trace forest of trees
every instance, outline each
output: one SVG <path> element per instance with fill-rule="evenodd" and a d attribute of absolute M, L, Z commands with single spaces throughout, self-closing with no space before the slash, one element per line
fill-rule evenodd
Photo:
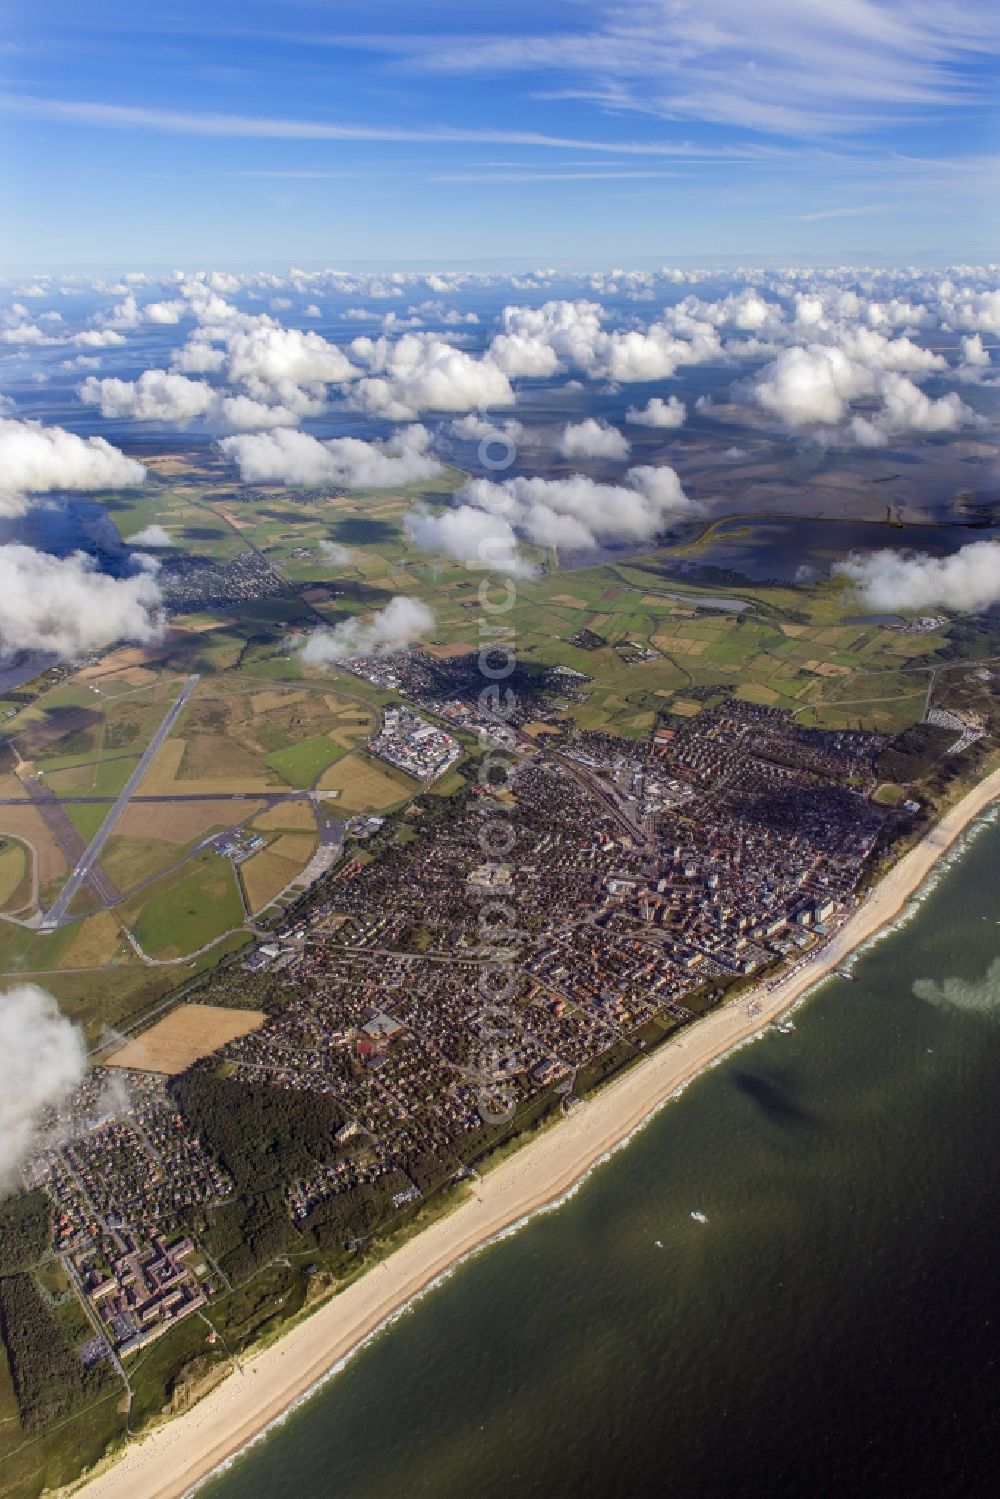
<path fill-rule="evenodd" d="M 905 784 L 921 779 L 957 737 L 954 730 L 942 728 L 932 724 L 920 723 L 905 729 L 880 755 L 877 768 L 880 778 Z"/>
<path fill-rule="evenodd" d="M 8 1276 L 30 1268 L 39 1262 L 51 1246 L 51 1211 L 48 1198 L 40 1189 L 10 1197 L 0 1202 L 0 1276 Z"/>
<path fill-rule="evenodd" d="M 185 1118 L 233 1179 L 239 1196 L 257 1196 L 283 1186 L 318 1163 L 328 1162 L 334 1153 L 333 1136 L 347 1120 L 342 1106 L 331 1095 L 302 1092 L 222 1077 L 207 1067 L 196 1067 L 172 1080 L 172 1091 Z"/>
<path fill-rule="evenodd" d="M 77 1353 L 66 1340 L 32 1274 L 17 1274 L 0 1279 L 0 1330 L 6 1349 L 23 1428 L 29 1432 L 39 1431 L 60 1420 L 112 1387 L 116 1378 L 110 1365 L 103 1361 L 87 1371 Z"/>

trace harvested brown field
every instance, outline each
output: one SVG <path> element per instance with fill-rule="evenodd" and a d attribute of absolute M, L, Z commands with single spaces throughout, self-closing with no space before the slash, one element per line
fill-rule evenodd
<path fill-rule="evenodd" d="M 257 1030 L 265 1023 L 264 1012 L 185 1003 L 139 1036 L 134 1038 L 108 1058 L 105 1065 L 172 1076 L 181 1073 L 199 1059 L 209 1055 L 228 1042 Z"/>
<path fill-rule="evenodd" d="M 129 667 L 124 669 L 118 674 L 121 680 L 130 686 L 141 687 L 150 685 L 157 680 L 156 674 L 145 667 Z"/>
<path fill-rule="evenodd" d="M 143 461 L 146 467 L 163 476 L 174 476 L 192 471 L 192 463 L 190 458 L 181 454 L 161 454 L 148 457 L 144 457 Z"/>
<path fill-rule="evenodd" d="M 215 508 L 218 514 L 227 521 L 228 524 L 238 531 L 248 529 L 251 523 L 247 519 L 232 508 L 216 504 Z"/>
<path fill-rule="evenodd" d="M 252 695 L 250 699 L 251 706 L 255 715 L 266 713 L 275 708 L 292 706 L 304 700 L 308 694 L 303 690 L 282 691 L 278 690 L 265 690 Z"/>
<path fill-rule="evenodd" d="M 34 846 L 38 861 L 38 878 L 40 887 L 44 888 L 49 882 L 68 873 L 68 864 L 62 852 L 55 843 L 41 815 L 31 804 L 23 806 L 5 806 L 0 809 L 0 833 L 7 832 Z"/>
<path fill-rule="evenodd" d="M 323 773 L 318 784 L 321 791 L 340 791 L 339 802 L 347 810 L 354 812 L 372 811 L 380 812 L 414 796 L 419 788 L 419 782 L 401 772 L 386 766 L 384 770 L 365 754 L 356 753 L 342 759 L 331 766 Z"/>
<path fill-rule="evenodd" d="M 438 659 L 450 659 L 469 654 L 476 648 L 470 642 L 458 642 L 450 644 L 428 645 L 424 647 L 427 653 Z"/>
<path fill-rule="evenodd" d="M 270 846 L 271 850 L 280 856 L 304 866 L 311 857 L 316 845 L 316 838 L 302 833 L 288 833 L 281 836 Z"/>
<path fill-rule="evenodd" d="M 170 654 L 172 647 L 179 643 L 183 633 L 174 629 L 167 631 L 167 643 L 161 646 L 139 647 L 123 647 L 108 654 L 92 666 L 83 668 L 78 674 L 78 680 L 85 681 L 106 676 L 127 668 L 144 666 L 148 663 L 160 661 Z"/>
<path fill-rule="evenodd" d="M 534 739 L 546 735 L 560 734 L 560 730 L 557 727 L 542 721 L 534 721 L 527 724 L 524 730 L 525 734 Z"/>
<path fill-rule="evenodd" d="M 255 814 L 266 806 L 262 801 L 234 802 L 228 798 L 215 801 L 146 803 L 133 801 L 126 809 L 116 828 L 117 835 L 142 838 L 159 838 L 172 845 L 183 846 L 215 827 L 228 827 Z"/>
<path fill-rule="evenodd" d="M 254 827 L 262 831 L 283 830 L 315 830 L 315 817 L 310 803 L 299 801 L 277 804 L 253 819 Z"/>
<path fill-rule="evenodd" d="M 146 795 L 158 792 L 169 792 L 173 790 L 177 771 L 184 753 L 184 740 L 168 738 L 154 758 L 145 775 L 141 787 L 142 793 Z"/>
<path fill-rule="evenodd" d="M 149 768 L 139 788 L 142 795 L 237 793 L 244 794 L 277 789 L 279 784 L 275 778 L 260 775 L 253 777 L 228 774 L 225 762 L 217 766 L 217 774 L 212 776 L 176 778 L 185 754 L 186 740 L 170 738 L 165 742 Z"/>
<path fill-rule="evenodd" d="M 314 840 L 287 834 L 242 864 L 239 871 L 251 912 L 255 915 L 266 907 L 282 890 L 300 875 L 310 857 Z M 288 856 L 290 844 L 305 844 L 304 855 L 293 857 Z"/>

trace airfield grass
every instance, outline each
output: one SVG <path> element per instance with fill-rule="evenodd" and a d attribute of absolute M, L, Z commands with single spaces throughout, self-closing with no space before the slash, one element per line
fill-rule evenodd
<path fill-rule="evenodd" d="M 167 874 L 144 890 L 137 902 L 126 902 L 121 914 L 143 950 L 151 957 L 170 958 L 191 954 L 223 933 L 242 924 L 243 913 L 230 862 L 209 851 L 198 855 L 179 870 Z"/>
<path fill-rule="evenodd" d="M 131 802 L 116 825 L 115 836 L 155 839 L 173 846 L 173 857 L 179 857 L 179 850 L 199 839 L 253 817 L 265 807 L 265 802 L 248 798 L 236 799 L 221 797 L 216 800 Z"/>
<path fill-rule="evenodd" d="M 38 863 L 38 877 L 40 890 L 44 890 L 68 874 L 68 867 L 65 857 L 53 838 L 39 811 L 32 804 L 17 805 L 0 807 L 0 835 L 9 834 L 31 844 L 35 850 Z"/>
<path fill-rule="evenodd" d="M 118 920 L 111 910 L 103 910 L 72 926 L 73 937 L 60 959 L 60 967 L 70 969 L 102 966 L 110 962 L 117 952 L 126 953 L 126 944 L 120 934 Z"/>
<path fill-rule="evenodd" d="M 124 836 L 116 833 L 108 842 L 101 856 L 101 865 L 111 881 L 123 892 L 154 876 L 166 865 L 173 863 L 183 856 L 183 850 L 161 838 L 152 837 Z"/>
<path fill-rule="evenodd" d="M 23 844 L 10 838 L 0 838 L 0 908 L 17 910 L 27 902 L 31 893 L 31 864 L 29 852 Z"/>
<path fill-rule="evenodd" d="M 59 797 L 93 795 L 113 798 L 121 792 L 138 763 L 139 756 L 118 755 L 96 765 L 90 764 L 58 770 L 46 776 L 46 783 L 51 791 Z"/>
<path fill-rule="evenodd" d="M 346 753 L 346 749 L 333 741 L 329 735 L 321 734 L 265 756 L 265 763 L 292 786 L 298 789 L 308 788 L 332 764 Z"/>

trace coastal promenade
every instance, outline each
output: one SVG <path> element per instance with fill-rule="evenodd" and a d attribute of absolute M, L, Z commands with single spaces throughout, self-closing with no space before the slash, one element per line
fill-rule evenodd
<path fill-rule="evenodd" d="M 472 1196 L 405 1244 L 261 1353 L 251 1357 L 192 1409 L 130 1445 L 118 1462 L 78 1486 L 75 1493 L 88 1499 L 178 1499 L 261 1433 L 413 1299 L 479 1247 L 546 1207 L 554 1204 L 701 1071 L 753 1037 L 875 933 L 895 919 L 963 830 L 1000 795 L 999 769 L 968 793 L 894 868 L 816 954 L 769 987 L 761 987 L 708 1014 L 476 1182 Z"/>

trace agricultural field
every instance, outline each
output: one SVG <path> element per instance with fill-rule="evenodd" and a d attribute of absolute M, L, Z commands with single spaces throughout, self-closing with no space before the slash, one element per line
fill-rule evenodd
<path fill-rule="evenodd" d="M 403 805 L 419 792 L 420 783 L 396 768 L 369 755 L 364 751 L 359 751 L 335 763 L 319 780 L 319 793 L 333 803 L 332 809 L 339 816 L 348 816 L 363 812 L 381 813 Z"/>
<path fill-rule="evenodd" d="M 250 911 L 255 916 L 271 903 L 278 894 L 299 877 L 315 851 L 316 838 L 304 833 L 287 832 L 279 835 L 263 849 L 239 865 L 239 875 Z"/>
<path fill-rule="evenodd" d="M 456 562 L 419 553 L 403 534 L 402 518 L 413 501 L 445 505 L 464 477 L 452 469 L 428 483 L 392 492 L 333 493 L 268 486 L 244 491 L 214 456 L 154 455 L 146 489 L 110 498 L 109 510 L 125 538 L 152 523 L 166 528 L 172 553 L 224 565 L 258 555 L 287 586 L 287 593 L 175 609 L 161 643 L 112 649 L 75 672 L 49 671 L 9 702 L 0 745 L 0 977 L 37 973 L 92 1033 L 102 1016 L 119 1025 L 194 972 L 249 940 L 247 925 L 301 875 L 317 847 L 317 806 L 334 818 L 399 809 L 420 791 L 418 783 L 366 752 L 381 707 L 395 696 L 334 667 L 305 666 L 297 647 L 315 627 L 371 615 L 398 592 L 421 597 L 437 620 L 425 649 L 441 663 L 480 647 L 480 576 Z M 516 604 L 507 617 L 519 662 L 531 673 L 566 665 L 590 679 L 550 696 L 544 717 L 528 729 L 540 744 L 560 725 L 646 738 L 661 719 L 684 720 L 728 695 L 789 710 L 802 726 L 859 727 L 894 733 L 920 722 L 928 703 L 988 715 L 995 713 L 995 691 L 970 668 L 997 643 L 969 641 L 956 651 L 954 625 L 920 636 L 856 618 L 857 605 L 844 582 L 761 583 L 742 577 L 703 586 L 682 570 L 711 557 L 716 535 L 708 526 L 703 537 L 685 546 L 572 569 L 537 551 L 538 574 L 517 580 Z M 108 905 L 89 883 L 77 894 L 66 927 L 42 933 L 22 923 L 51 904 L 192 672 L 201 678 L 102 852 L 99 868 L 115 895 Z M 266 844 L 237 865 L 205 845 L 214 836 L 258 833 Z M 468 781 L 461 764 L 433 788 L 438 797 L 456 792 Z M 726 545 L 753 547 L 753 527 L 729 527 Z M 348 550 L 331 562 L 324 541 Z M 891 770 L 887 786 L 908 779 Z"/>
<path fill-rule="evenodd" d="M 104 1059 L 106 1066 L 142 1070 L 172 1076 L 181 1073 L 203 1056 L 209 1055 L 229 1041 L 259 1029 L 266 1019 L 264 1012 L 207 1005 L 183 1004 Z"/>

